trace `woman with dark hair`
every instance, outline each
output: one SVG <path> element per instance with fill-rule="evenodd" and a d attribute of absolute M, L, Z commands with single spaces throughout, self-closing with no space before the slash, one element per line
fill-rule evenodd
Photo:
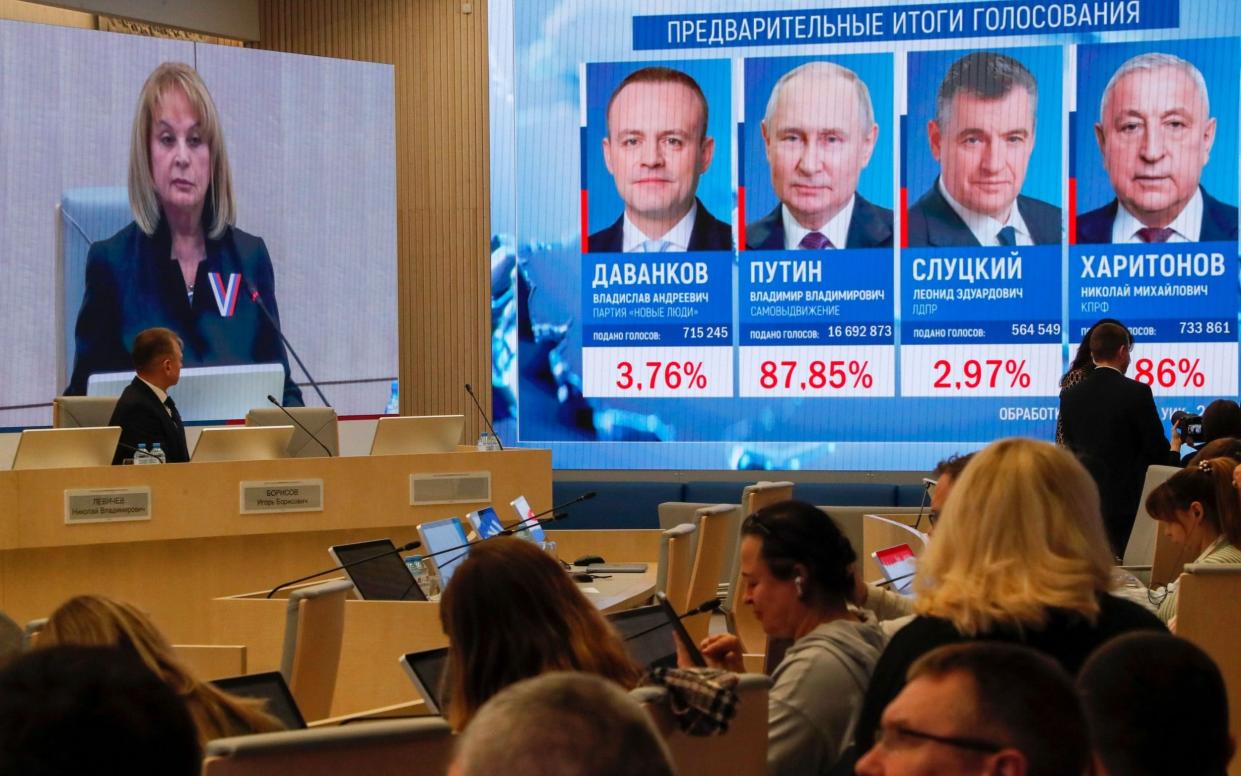
<path fill-rule="evenodd" d="M 850 741 L 853 721 L 886 638 L 877 623 L 865 621 L 846 605 L 853 586 L 852 568 L 857 554 L 834 521 L 817 507 L 798 501 L 785 501 L 765 507 L 746 518 L 741 527 L 740 560 L 744 602 L 752 607 L 767 636 L 794 641 L 773 673 L 769 701 L 768 766 L 772 775 L 829 773 Z M 718 634 L 703 640 L 700 650 L 712 665 L 742 672 L 743 647 L 736 635 Z"/>
<path fill-rule="evenodd" d="M 482 705 L 500 690 L 521 680 L 553 671 L 586 671 L 616 682 L 627 690 L 635 686 L 641 672 L 627 654 L 622 640 L 600 612 L 590 603 L 554 558 L 531 542 L 509 537 L 498 537 L 475 545 L 452 577 L 440 600 L 440 619 L 450 644 L 446 688 L 448 720 L 457 731 L 464 729 Z"/>
<path fill-rule="evenodd" d="M 1062 377 L 1059 384 L 1060 391 L 1062 392 L 1076 385 L 1085 379 L 1095 367 L 1091 356 L 1089 343 L 1090 339 L 1096 328 L 1102 324 L 1111 323 L 1119 325 L 1128 332 L 1127 328 L 1118 320 L 1110 318 L 1103 318 L 1093 323 L 1084 334 L 1068 370 Z M 1064 442 L 1062 421 L 1057 417 L 1056 434 L 1056 444 L 1063 446 Z M 1131 333 L 1128 341 L 1132 342 Z"/>

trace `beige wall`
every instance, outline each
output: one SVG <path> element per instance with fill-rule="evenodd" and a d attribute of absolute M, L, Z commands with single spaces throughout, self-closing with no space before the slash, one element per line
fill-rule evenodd
<path fill-rule="evenodd" d="M 486 2 L 472 1 L 472 13 L 463 13 L 461 0 L 260 0 L 261 48 L 279 51 L 389 63 L 395 67 L 396 112 L 399 332 L 379 334 L 400 337 L 401 406 L 403 414 L 467 414 L 466 440 L 476 438 L 478 423 L 462 384 L 473 383 L 486 407 L 490 394 L 489 236 L 487 16 Z"/>
<path fill-rule="evenodd" d="M 0 19 L 5 19 L 72 27 L 93 29 L 97 26 L 94 14 L 48 7 L 19 0 L 0 0 Z"/>

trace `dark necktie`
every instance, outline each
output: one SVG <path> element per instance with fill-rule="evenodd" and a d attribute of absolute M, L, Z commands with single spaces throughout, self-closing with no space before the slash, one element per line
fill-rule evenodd
<path fill-rule="evenodd" d="M 830 239 L 821 233 L 812 231 L 806 234 L 799 243 L 799 249 L 803 249 L 816 250 L 828 248 L 835 248 Z"/>
<path fill-rule="evenodd" d="M 164 404 L 169 410 L 175 426 L 179 428 L 183 427 L 182 419 L 173 400 L 170 396 L 165 399 Z"/>
<path fill-rule="evenodd" d="M 999 246 L 1017 246 L 1017 234 L 1015 228 L 1010 225 L 1000 229 L 996 236 Z"/>
<path fill-rule="evenodd" d="M 1174 233 L 1174 230 L 1170 228 L 1154 228 L 1146 227 L 1138 230 L 1137 235 L 1142 242 L 1149 243 L 1166 243 Z"/>

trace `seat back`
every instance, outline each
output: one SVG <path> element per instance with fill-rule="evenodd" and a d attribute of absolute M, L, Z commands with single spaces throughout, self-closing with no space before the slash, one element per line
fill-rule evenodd
<path fill-rule="evenodd" d="M 53 399 L 52 408 L 52 428 L 102 427 L 108 426 L 119 397 L 113 396 L 58 396 Z"/>
<path fill-rule="evenodd" d="M 738 543 L 741 518 L 741 509 L 739 505 L 720 504 L 697 509 L 698 539 L 684 609 L 694 607 L 718 594 L 718 582 Z M 711 613 L 704 613 L 684 620 L 686 629 L 693 640 L 698 643 L 708 635 Z"/>
<path fill-rule="evenodd" d="M 754 615 L 752 608 L 744 605 L 740 574 L 740 560 L 738 552 L 733 559 L 730 587 L 724 606 L 732 632 L 740 638 L 747 653 L 754 655 L 764 655 L 766 650 L 766 636 L 760 623 Z M 794 483 L 786 481 L 774 482 L 763 481 L 746 487 L 742 495 L 742 513 L 747 516 L 768 505 L 793 498 Z"/>
<path fill-rule="evenodd" d="M 663 688 L 639 687 L 630 694 L 645 707 L 663 736 L 672 756 L 677 772 L 683 774 L 727 774 L 739 776 L 763 776 L 767 775 L 768 694 L 771 683 L 769 677 L 761 674 L 740 674 L 737 688 L 739 700 L 735 717 L 724 734 L 704 737 L 687 735 L 678 728 L 668 705 L 668 696 Z"/>
<path fill-rule="evenodd" d="M 1134 573 L 1145 582 L 1151 581 L 1149 571 L 1140 567 L 1151 566 L 1154 562 L 1158 530 L 1157 522 L 1150 516 L 1145 507 L 1146 499 L 1153 490 L 1182 468 L 1180 467 L 1153 465 L 1148 467 L 1143 486 L 1141 497 L 1131 533 L 1124 552 L 1123 563 L 1126 567 L 1139 567 Z"/>
<path fill-rule="evenodd" d="M 300 709 L 308 721 L 329 717 L 340 660 L 344 628 L 345 601 L 354 584 L 347 580 L 333 580 L 328 582 L 293 590 L 288 600 L 281 666 L 281 670 Z"/>
<path fill-rule="evenodd" d="M 685 600 L 688 593 L 693 557 L 693 539 L 698 527 L 690 522 L 664 531 L 661 536 L 659 566 L 657 570 L 656 590 L 665 594 L 673 607 L 679 612 L 685 610 Z"/>
<path fill-rule="evenodd" d="M 439 716 L 408 719 L 376 721 L 336 727 L 279 732 L 218 739 L 207 743 L 202 776 L 338 776 L 342 774 L 363 773 L 369 776 L 406 776 L 411 773 L 444 774 L 450 762 L 453 739 L 450 726 Z"/>
<path fill-rule="evenodd" d="M 1179 587 L 1177 607 L 1177 635 L 1189 640 L 1205 651 L 1215 662 L 1223 675 L 1230 709 L 1230 731 L 1235 740 L 1241 740 L 1241 661 L 1237 657 L 1241 652 L 1241 564 L 1191 564 L 1186 566 Z M 1241 776 L 1241 758 L 1234 757 L 1228 771 L 1231 776 Z"/>

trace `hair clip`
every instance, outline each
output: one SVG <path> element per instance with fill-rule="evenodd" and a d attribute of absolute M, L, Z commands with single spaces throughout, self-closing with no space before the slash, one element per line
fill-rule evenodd
<path fill-rule="evenodd" d="M 1209 460 L 1203 460 L 1198 462 L 1197 466 L 1198 470 L 1204 473 L 1210 473 L 1212 468 Z"/>

